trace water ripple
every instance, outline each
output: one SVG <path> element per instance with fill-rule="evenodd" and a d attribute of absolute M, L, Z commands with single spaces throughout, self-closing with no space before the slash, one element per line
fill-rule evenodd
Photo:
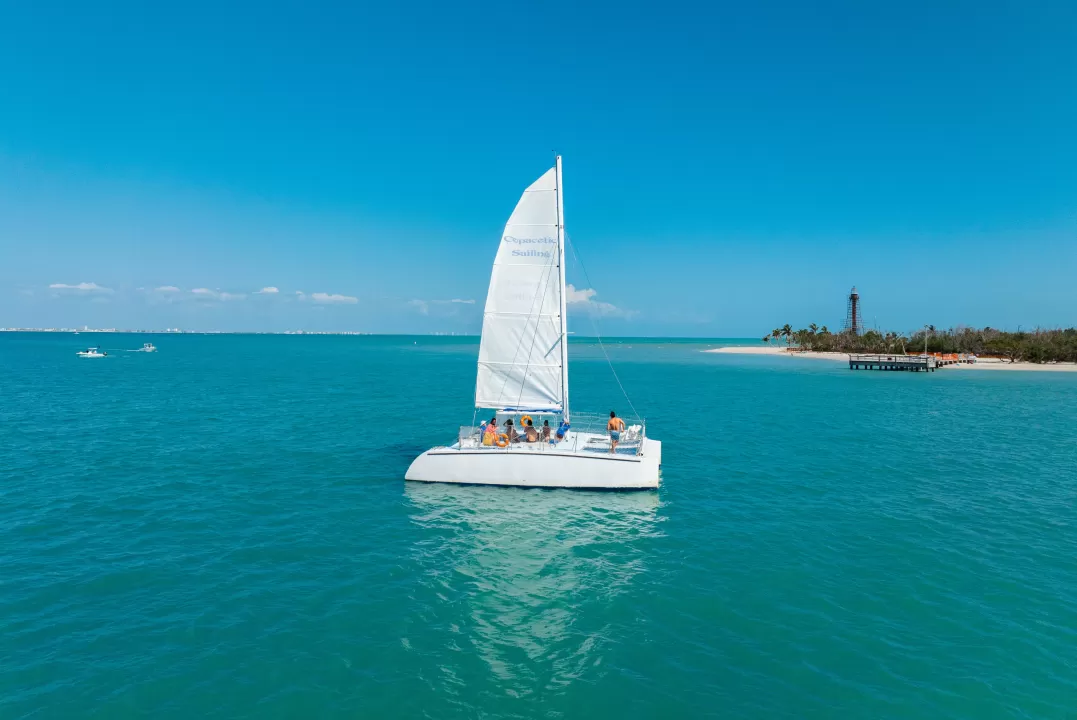
<path fill-rule="evenodd" d="M 664 440 L 664 484 L 659 493 L 623 494 L 406 485 L 400 480 L 409 460 L 458 422 L 467 423 L 475 353 L 474 342 L 444 339 L 180 337 L 155 340 L 161 353 L 93 364 L 75 360 L 63 337 L 0 336 L 0 609 L 4 641 L 0 672 L 0 717 L 665 717 L 1066 718 L 1077 708 L 1077 378 L 1047 374 L 853 374 L 834 366 L 708 355 L 685 343 L 620 345 L 610 350 L 652 433 Z M 602 408 L 619 395 L 599 350 L 583 346 L 572 362 L 577 405 Z M 694 429 L 701 416 L 715 429 L 704 438 Z"/>

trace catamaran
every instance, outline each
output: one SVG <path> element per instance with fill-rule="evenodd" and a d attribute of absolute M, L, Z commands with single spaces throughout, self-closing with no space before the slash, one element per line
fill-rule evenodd
<path fill-rule="evenodd" d="M 485 306 L 478 361 L 475 400 L 475 411 L 491 411 L 495 421 L 492 433 L 487 426 L 460 426 L 455 443 L 426 450 L 411 463 L 405 480 L 448 483 L 589 489 L 645 489 L 659 487 L 662 443 L 646 436 L 646 422 L 641 418 L 612 432 L 607 430 L 609 418 L 603 415 L 570 414 L 565 279 L 565 232 L 563 208 L 562 163 L 559 155 L 551 168 L 525 190 L 508 221 L 495 258 Z"/>

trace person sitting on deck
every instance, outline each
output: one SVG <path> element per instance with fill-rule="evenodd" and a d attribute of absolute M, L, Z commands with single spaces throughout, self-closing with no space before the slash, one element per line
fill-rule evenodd
<path fill-rule="evenodd" d="M 550 440 L 551 430 L 549 426 L 548 420 L 544 420 L 543 426 L 541 430 L 541 438 L 544 443 Z"/>
<path fill-rule="evenodd" d="M 513 421 L 510 417 L 505 423 L 506 428 L 505 433 L 508 437 L 510 443 L 519 443 L 519 436 L 516 430 L 515 430 Z"/>
<path fill-rule="evenodd" d="M 483 424 L 482 443 L 485 446 L 491 446 L 496 444 L 497 436 L 497 429 L 496 418 L 492 418 L 489 422 Z"/>
<path fill-rule="evenodd" d="M 623 420 L 616 417 L 615 411 L 610 411 L 610 419 L 607 424 L 607 428 L 610 433 L 611 442 L 610 445 L 610 453 L 615 453 L 616 447 L 620 439 L 620 434 L 625 428 L 625 424 Z"/>
<path fill-rule="evenodd" d="M 534 428 L 532 420 L 528 419 L 526 422 L 526 428 L 525 432 L 526 438 L 526 442 L 531 443 L 537 442 L 539 438 L 538 431 Z"/>

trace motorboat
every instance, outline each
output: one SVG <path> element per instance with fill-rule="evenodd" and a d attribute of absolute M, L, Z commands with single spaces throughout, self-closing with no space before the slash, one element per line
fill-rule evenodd
<path fill-rule="evenodd" d="M 99 347 L 92 347 L 76 353 L 77 357 L 94 358 L 100 358 L 107 357 L 107 352 L 102 351 Z"/>
<path fill-rule="evenodd" d="M 142 352 L 156 352 L 157 348 L 151 343 L 145 343 L 139 351 Z"/>
<path fill-rule="evenodd" d="M 460 427 L 454 442 L 426 450 L 411 463 L 404 478 L 412 481 L 580 489 L 647 489 L 659 487 L 662 443 L 646 435 L 646 421 L 638 417 L 629 423 L 603 415 L 570 413 L 569 396 L 562 163 L 558 155 L 553 166 L 525 190 L 506 225 L 495 257 L 485 306 L 478 360 L 474 418 L 491 416 L 495 423 Z"/>

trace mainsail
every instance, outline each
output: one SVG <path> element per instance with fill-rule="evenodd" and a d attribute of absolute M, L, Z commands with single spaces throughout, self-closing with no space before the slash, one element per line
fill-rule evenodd
<path fill-rule="evenodd" d="M 478 363 L 475 407 L 518 411 L 565 411 L 567 391 L 564 314 L 563 289 L 564 284 L 562 234 L 563 219 L 560 198 L 560 158 L 558 163 L 526 189 L 505 227 L 495 260 L 485 307 Z"/>

